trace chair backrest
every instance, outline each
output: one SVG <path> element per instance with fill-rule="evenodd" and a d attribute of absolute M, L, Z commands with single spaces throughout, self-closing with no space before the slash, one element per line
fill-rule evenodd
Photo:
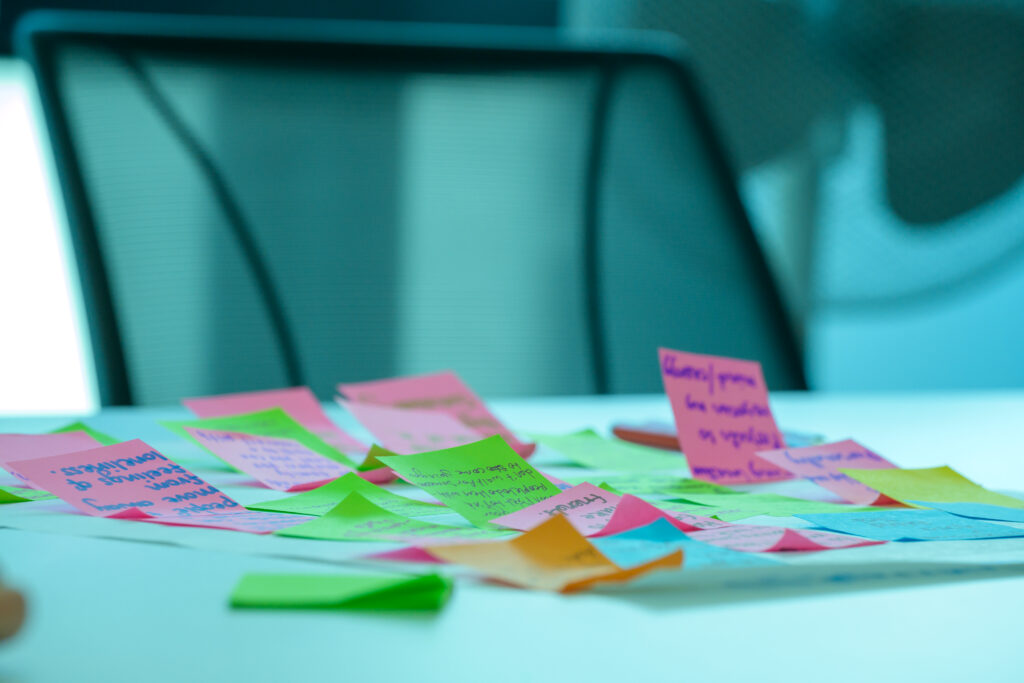
<path fill-rule="evenodd" d="M 658 391 L 657 345 L 759 359 L 773 388 L 802 388 L 804 383 L 798 348 L 689 70 L 674 45 L 659 38 L 597 45 L 537 31 L 55 13 L 30 14 L 19 26 L 19 51 L 33 63 L 61 180 L 89 321 L 102 403 L 165 403 L 189 395 L 306 383 L 326 397 L 336 382 L 451 368 L 488 395 Z"/>

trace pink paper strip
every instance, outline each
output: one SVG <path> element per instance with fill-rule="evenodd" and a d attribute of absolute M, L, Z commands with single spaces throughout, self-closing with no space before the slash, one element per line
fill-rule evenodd
<path fill-rule="evenodd" d="M 694 478 L 721 483 L 750 483 L 779 481 L 793 478 L 790 473 L 757 456 L 756 451 L 783 448 L 785 443 L 770 410 L 766 386 L 760 364 L 756 362 L 688 353 L 662 348 L 659 352 L 663 382 L 672 406 L 679 442 Z"/>
<path fill-rule="evenodd" d="M 201 418 L 227 416 L 260 411 L 276 407 L 280 407 L 295 420 L 325 441 L 341 451 L 365 453 L 368 447 L 336 425 L 326 414 L 317 398 L 307 386 L 183 399 L 182 403 L 197 416 Z"/>
<path fill-rule="evenodd" d="M 261 436 L 233 432 L 185 427 L 186 431 L 202 445 L 230 464 L 253 477 L 268 487 L 280 491 L 300 491 L 315 488 L 354 470 L 309 449 L 293 439 Z"/>
<path fill-rule="evenodd" d="M 568 489 L 556 495 L 510 514 L 490 520 L 495 524 L 512 529 L 526 531 L 534 528 L 554 516 L 561 514 L 585 537 L 601 531 L 609 522 L 619 503 L 620 497 L 588 483 L 584 483 Z"/>
<path fill-rule="evenodd" d="M 371 432 L 381 446 L 402 455 L 406 455 L 442 449 L 477 441 L 481 438 L 479 434 L 469 429 L 456 419 L 444 412 L 401 409 L 366 403 L 349 402 L 338 399 L 338 403 L 354 415 L 359 422 Z"/>
<path fill-rule="evenodd" d="M 805 478 L 834 493 L 846 501 L 859 505 L 893 505 L 898 503 L 890 498 L 841 472 L 839 468 L 864 469 L 889 469 L 897 467 L 852 439 L 838 442 L 806 447 L 759 451 L 758 456 L 800 477 Z"/>
<path fill-rule="evenodd" d="M 432 374 L 394 378 L 367 382 L 338 384 L 337 390 L 351 401 L 389 406 L 396 408 L 426 410 L 443 412 L 454 417 L 481 437 L 500 434 L 512 448 L 525 458 L 532 454 L 536 446 L 519 441 L 504 424 L 499 421 L 487 407 L 480 397 L 453 372 L 446 371 Z"/>

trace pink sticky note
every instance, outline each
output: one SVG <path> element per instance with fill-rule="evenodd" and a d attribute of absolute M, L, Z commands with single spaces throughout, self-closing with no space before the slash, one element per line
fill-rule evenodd
<path fill-rule="evenodd" d="M 692 515 L 670 514 L 637 497 L 630 494 L 624 494 L 618 504 L 611 518 L 606 525 L 591 536 L 607 536 L 625 532 L 651 523 L 660 519 L 664 519 L 682 532 L 695 531 L 724 524 L 718 520 Z"/>
<path fill-rule="evenodd" d="M 372 434 L 383 447 L 402 455 L 406 455 L 447 448 L 477 441 L 481 439 L 479 434 L 469 429 L 453 417 L 443 412 L 401 409 L 366 403 L 349 402 L 338 399 L 338 403 L 353 414 L 358 421 Z"/>
<path fill-rule="evenodd" d="M 100 445 L 94 438 L 81 431 L 44 434 L 0 434 L 0 465 L 21 481 L 22 485 L 32 488 L 39 488 L 25 477 L 6 465 L 13 462 L 53 456 L 85 450 L 93 449 Z"/>
<path fill-rule="evenodd" d="M 733 524 L 725 527 L 689 532 L 688 535 L 695 540 L 734 550 L 746 552 L 813 551 L 844 548 L 878 544 L 880 542 L 848 535 L 805 529 L 792 529 L 783 527 Z"/>
<path fill-rule="evenodd" d="M 203 446 L 225 461 L 256 479 L 268 487 L 280 491 L 300 491 L 318 487 L 354 470 L 353 469 L 329 459 L 292 439 L 252 435 L 234 432 L 186 427 L 186 431 Z"/>
<path fill-rule="evenodd" d="M 897 502 L 841 472 L 839 468 L 864 469 L 896 469 L 895 465 L 853 440 L 845 440 L 838 442 L 806 447 L 759 451 L 758 456 L 773 463 L 799 477 L 803 477 L 836 494 L 846 501 L 859 505 L 893 505 Z"/>
<path fill-rule="evenodd" d="M 139 439 L 89 450 L 11 463 L 12 467 L 44 489 L 86 513 L 95 516 L 138 516 L 138 511 L 147 515 L 186 518 L 209 512 L 244 509 L 239 504 L 210 484 L 167 458 Z"/>
<path fill-rule="evenodd" d="M 490 520 L 495 524 L 512 529 L 527 531 L 541 524 L 555 515 L 563 514 L 576 530 L 585 536 L 592 535 L 602 530 L 610 520 L 621 497 L 591 484 L 583 483 L 544 500 L 507 515 Z"/>
<path fill-rule="evenodd" d="M 527 444 L 518 440 L 505 425 L 498 420 L 479 397 L 454 372 L 447 371 L 424 375 L 411 376 L 357 383 L 338 384 L 337 390 L 352 402 L 379 404 L 396 408 L 437 411 L 451 415 L 483 438 L 499 433 L 512 448 L 523 457 L 529 457 L 535 449 L 535 444 Z"/>
<path fill-rule="evenodd" d="M 184 399 L 182 403 L 197 416 L 201 418 L 227 416 L 259 411 L 279 407 L 295 420 L 329 444 L 344 452 L 366 452 L 368 447 L 333 423 L 323 410 L 319 401 L 308 387 L 297 387 Z"/>
<path fill-rule="evenodd" d="M 770 410 L 766 386 L 761 367 L 757 362 L 688 353 L 662 348 L 659 353 L 663 383 L 673 409 L 680 447 L 686 457 L 694 478 L 721 483 L 750 483 L 779 481 L 793 478 L 789 472 L 757 456 L 756 451 L 784 448 L 785 443 Z"/>

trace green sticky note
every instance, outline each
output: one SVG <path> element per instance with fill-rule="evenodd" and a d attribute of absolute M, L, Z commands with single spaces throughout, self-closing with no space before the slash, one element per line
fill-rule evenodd
<path fill-rule="evenodd" d="M 44 500 L 56 498 L 57 497 L 45 491 L 12 486 L 0 486 L 0 504 L 4 504 L 24 502 L 39 500 Z"/>
<path fill-rule="evenodd" d="M 913 501 L 980 503 L 1015 508 L 1024 508 L 1024 501 L 1016 498 L 991 491 L 968 479 L 951 468 L 945 466 L 939 467 L 916 469 L 882 469 L 876 470 L 854 469 L 840 469 L 841 472 L 893 499 L 908 504 Z"/>
<path fill-rule="evenodd" d="M 444 507 L 407 498 L 380 487 L 361 478 L 356 473 L 349 473 L 333 481 L 313 490 L 282 498 L 245 506 L 251 510 L 270 511 L 321 516 L 328 512 L 344 499 L 350 493 L 356 492 L 383 509 L 404 516 L 424 516 L 450 513 L 450 510 Z"/>
<path fill-rule="evenodd" d="M 737 493 L 732 489 L 704 481 L 668 475 L 661 475 L 645 473 L 619 474 L 603 476 L 603 481 L 609 486 L 619 491 L 638 496 L 664 496 L 673 495 L 680 496 L 690 494 L 720 494 Z M 567 481 L 574 484 L 584 483 L 585 479 L 575 477 L 566 477 Z"/>
<path fill-rule="evenodd" d="M 724 521 L 733 521 L 759 515 L 767 515 L 783 517 L 799 514 L 810 514 L 848 512 L 861 512 L 877 510 L 873 508 L 806 500 L 773 494 L 763 493 L 748 493 L 736 492 L 728 494 L 689 494 L 672 500 L 707 506 L 703 512 L 696 512 L 705 516 L 712 516 Z"/>
<path fill-rule="evenodd" d="M 633 444 L 617 439 L 607 439 L 590 430 L 566 435 L 532 435 L 537 442 L 558 451 L 577 464 L 596 469 L 637 471 L 656 471 L 686 469 L 686 463 L 681 453 Z"/>
<path fill-rule="evenodd" d="M 390 575 L 272 574 L 255 573 L 244 575 L 231 594 L 230 603 L 233 607 L 258 608 L 404 610 L 437 610 L 445 604 L 452 590 L 452 580 L 435 574 L 420 576 Z"/>
<path fill-rule="evenodd" d="M 514 451 L 499 434 L 478 441 L 450 448 L 415 454 L 378 458 L 409 482 L 424 489 L 475 525 L 486 528 L 490 527 L 489 520 L 517 511 L 558 494 L 560 490 Z"/>
<path fill-rule="evenodd" d="M 113 445 L 119 443 L 119 440 L 113 437 L 92 428 L 80 421 L 77 421 L 53 430 L 49 433 L 63 433 L 79 431 L 83 431 L 102 445 Z"/>
<path fill-rule="evenodd" d="M 429 540 L 443 543 L 446 538 L 484 540 L 507 537 L 510 533 L 488 530 L 435 524 L 406 517 L 388 511 L 368 500 L 358 493 L 353 492 L 320 518 L 275 532 L 275 535 L 325 540 L 356 541 L 408 542 Z"/>
<path fill-rule="evenodd" d="M 375 444 L 373 444 L 368 452 L 366 457 L 362 463 L 358 467 L 358 471 L 368 471 L 387 466 L 377 458 L 380 456 L 393 456 L 399 454 Z"/>
<path fill-rule="evenodd" d="M 292 439 L 313 451 L 337 462 L 355 468 L 356 464 L 347 456 L 304 427 L 280 408 L 271 409 L 236 415 L 180 421 L 161 421 L 162 425 L 181 437 L 203 446 L 186 431 L 186 427 L 202 429 L 238 432 L 252 435 Z M 204 447 L 209 452 L 216 457 L 216 455 Z"/>

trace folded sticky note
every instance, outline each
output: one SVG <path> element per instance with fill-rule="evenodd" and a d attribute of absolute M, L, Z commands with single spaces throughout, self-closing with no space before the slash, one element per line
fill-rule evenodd
<path fill-rule="evenodd" d="M 610 559 L 622 567 L 651 561 L 663 555 L 670 548 L 680 548 L 684 554 L 684 569 L 688 571 L 707 568 L 776 565 L 780 563 L 762 555 L 737 551 L 693 540 L 666 520 L 660 518 L 652 523 L 615 535 L 592 539 L 592 543 Z"/>
<path fill-rule="evenodd" d="M 993 492 L 968 479 L 951 468 L 943 466 L 930 468 L 912 469 L 843 469 L 842 472 L 893 499 L 910 505 L 913 500 L 943 502 L 970 502 L 1024 509 L 1024 500 Z"/>
<path fill-rule="evenodd" d="M 455 446 L 479 440 L 480 435 L 449 414 L 437 411 L 415 410 L 344 401 L 338 398 L 338 403 L 356 418 L 383 446 L 397 454 L 411 454 Z"/>
<path fill-rule="evenodd" d="M 1016 537 L 1024 536 L 1024 530 L 949 514 L 938 510 L 920 510 L 899 509 L 895 510 L 880 510 L 864 513 L 795 515 L 800 518 L 824 528 L 874 539 L 894 541 L 899 540 L 962 540 Z"/>
<path fill-rule="evenodd" d="M 916 501 L 910 501 L 915 504 L 960 516 L 970 518 L 1024 523 L 1024 509 L 1006 507 L 981 503 Z"/>
<path fill-rule="evenodd" d="M 118 443 L 118 439 L 90 427 L 82 421 L 76 421 L 50 431 L 53 433 L 84 432 L 89 436 L 95 440 L 99 445 L 112 445 Z"/>
<path fill-rule="evenodd" d="M 399 495 L 366 481 L 354 473 L 349 473 L 325 485 L 312 490 L 283 498 L 248 505 L 248 509 L 314 515 L 323 515 L 340 503 L 350 493 L 355 492 L 360 493 L 363 497 L 384 509 L 402 516 L 424 516 L 450 513 L 450 510 L 442 506 L 412 499 Z"/>
<path fill-rule="evenodd" d="M 619 496 L 603 490 L 589 483 L 584 483 L 568 489 L 552 497 L 507 515 L 491 520 L 493 524 L 511 529 L 526 530 L 533 528 L 556 515 L 564 515 L 574 527 L 584 535 L 590 535 L 603 529 L 611 518 L 620 500 Z"/>
<path fill-rule="evenodd" d="M 507 537 L 511 532 L 436 524 L 402 516 L 379 507 L 356 492 L 352 492 L 327 513 L 308 522 L 279 531 L 278 535 L 322 540 L 408 542 L 419 544 L 444 542 L 448 540 L 481 540 Z"/>
<path fill-rule="evenodd" d="M 421 576 L 320 574 L 275 574 L 254 573 L 244 575 L 231 594 L 230 603 L 233 607 L 258 608 L 352 609 L 357 610 L 436 610 L 444 605 L 451 593 L 452 583 L 450 579 L 434 574 Z"/>
<path fill-rule="evenodd" d="M 489 520 L 514 512 L 558 494 L 561 490 L 546 478 L 521 457 L 498 435 L 468 444 L 424 453 L 378 458 L 409 482 L 424 489 L 475 525 L 489 527 Z"/>
<path fill-rule="evenodd" d="M 668 549 L 664 555 L 639 565 L 623 568 L 611 561 L 583 536 L 562 516 L 556 516 L 518 537 L 507 541 L 484 543 L 425 547 L 427 551 L 439 559 L 472 567 L 486 576 L 519 586 L 547 590 L 570 592 L 584 589 L 598 583 L 627 581 L 657 569 L 673 569 L 682 566 L 683 552 L 678 549 Z"/>

